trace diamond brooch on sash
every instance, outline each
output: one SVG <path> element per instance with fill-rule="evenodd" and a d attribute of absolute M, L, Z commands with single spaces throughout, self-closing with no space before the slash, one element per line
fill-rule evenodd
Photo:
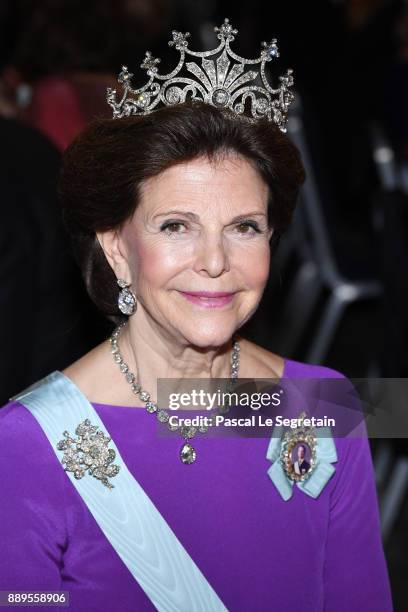
<path fill-rule="evenodd" d="M 61 461 L 64 466 L 65 471 L 73 472 L 76 479 L 80 479 L 84 477 L 86 473 L 100 480 L 107 488 L 111 489 L 115 487 L 110 483 L 109 478 L 117 475 L 121 467 L 112 463 L 116 455 L 114 450 L 107 447 L 112 438 L 105 435 L 102 431 L 98 431 L 99 425 L 92 425 L 89 419 L 86 419 L 76 427 L 75 433 L 78 438 L 73 438 L 67 430 L 63 432 L 64 439 L 60 440 L 57 445 L 57 449 L 65 452 Z"/>

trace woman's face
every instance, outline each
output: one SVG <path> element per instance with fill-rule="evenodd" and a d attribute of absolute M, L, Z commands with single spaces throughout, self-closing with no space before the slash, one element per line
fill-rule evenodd
<path fill-rule="evenodd" d="M 152 320 L 173 337 L 196 346 L 218 346 L 228 341 L 232 334 L 250 318 L 259 304 L 268 277 L 270 260 L 269 240 L 272 234 L 267 222 L 268 186 L 249 162 L 239 156 L 229 156 L 212 163 L 205 157 L 173 166 L 143 184 L 141 202 L 132 217 L 121 230 L 122 249 L 125 253 L 127 279 L 131 278 L 132 288 L 138 301 L 137 317 L 142 307 L 147 320 Z M 228 297 L 212 299 L 188 296 L 189 292 L 218 292 L 232 294 Z"/>

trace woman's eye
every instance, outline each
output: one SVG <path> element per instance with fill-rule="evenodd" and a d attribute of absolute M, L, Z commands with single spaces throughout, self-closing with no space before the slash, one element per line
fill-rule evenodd
<path fill-rule="evenodd" d="M 186 223 L 179 221 L 167 221 L 162 224 L 160 231 L 168 235 L 183 234 L 186 232 L 179 228 L 187 228 Z M 238 232 L 243 235 L 252 235 L 255 233 L 261 233 L 258 223 L 254 221 L 245 221 L 237 224 Z"/>
<path fill-rule="evenodd" d="M 184 226 L 185 228 L 185 224 L 181 222 L 177 221 L 169 221 L 165 223 L 161 226 L 160 230 L 166 233 L 166 234 L 170 234 L 183 233 L 177 229 L 180 226 Z"/>
<path fill-rule="evenodd" d="M 242 228 L 245 230 L 243 231 L 239 231 L 239 233 L 246 234 L 248 235 L 253 233 L 254 231 L 259 234 L 261 230 L 256 222 L 246 221 L 247 222 L 242 222 L 238 224 L 237 228 Z M 252 231 L 248 231 L 248 227 L 250 230 L 254 230 Z"/>

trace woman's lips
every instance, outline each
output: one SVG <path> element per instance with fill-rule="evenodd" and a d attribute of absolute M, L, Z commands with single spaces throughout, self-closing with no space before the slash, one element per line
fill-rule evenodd
<path fill-rule="evenodd" d="M 222 307 L 228 304 L 233 300 L 235 293 L 219 292 L 187 292 L 179 291 L 179 293 L 185 297 L 189 301 L 202 307 L 207 308 L 217 308 Z"/>

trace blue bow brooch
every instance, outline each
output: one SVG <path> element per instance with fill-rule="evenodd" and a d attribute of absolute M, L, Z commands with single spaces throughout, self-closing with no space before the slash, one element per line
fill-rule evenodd
<path fill-rule="evenodd" d="M 307 427 L 302 423 L 306 417 L 306 412 L 302 412 L 298 418 L 299 427 L 283 432 L 283 426 L 275 428 L 274 434 L 270 441 L 266 455 L 267 459 L 273 462 L 267 472 L 283 499 L 287 501 L 292 497 L 294 483 L 302 491 L 313 498 L 317 498 L 336 470 L 332 463 L 337 461 L 337 454 L 330 427 L 319 427 L 319 436 L 316 436 L 314 427 Z"/>

